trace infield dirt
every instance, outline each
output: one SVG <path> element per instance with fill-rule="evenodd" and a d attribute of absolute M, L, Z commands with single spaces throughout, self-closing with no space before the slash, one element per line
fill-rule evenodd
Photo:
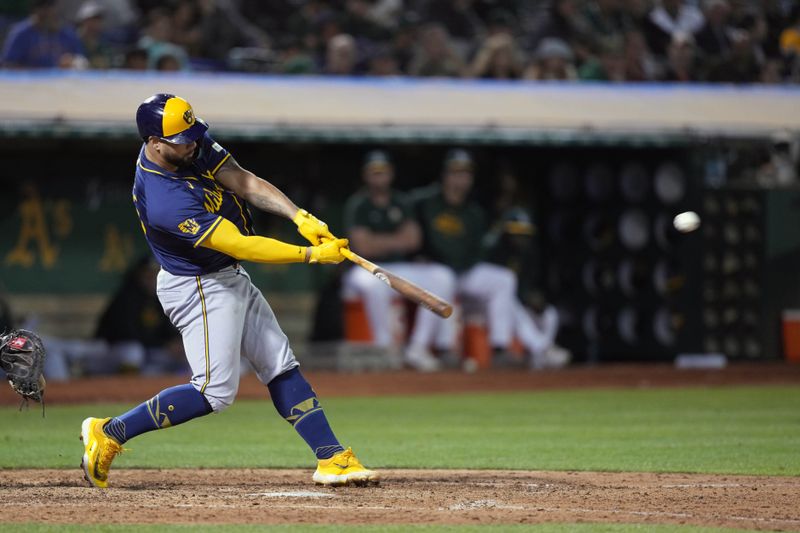
<path fill-rule="evenodd" d="M 385 479 L 378 488 L 321 488 L 310 482 L 311 471 L 291 470 L 114 470 L 111 488 L 104 491 L 85 487 L 80 470 L 71 470 L 17 470 L 0 472 L 1 494 L 4 520 L 55 523 L 147 523 L 168 524 L 189 523 L 212 524 L 250 523 L 271 524 L 529 524 L 547 522 L 604 522 L 722 526 L 763 530 L 800 530 L 800 478 L 671 474 L 433 470 L 384 470 Z"/>

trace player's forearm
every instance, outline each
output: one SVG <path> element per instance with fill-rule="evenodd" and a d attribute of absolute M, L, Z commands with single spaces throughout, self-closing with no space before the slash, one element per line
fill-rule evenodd
<path fill-rule="evenodd" d="M 240 166 L 233 158 L 229 157 L 218 171 L 215 178 L 227 188 L 257 208 L 270 213 L 277 214 L 292 219 L 299 209 L 285 194 L 272 184 Z"/>
<path fill-rule="evenodd" d="M 222 219 L 216 228 L 200 245 L 220 252 L 240 260 L 264 263 L 296 263 L 306 261 L 307 247 L 294 245 L 273 239 L 259 236 L 246 236 L 241 234 L 232 222 Z"/>
<path fill-rule="evenodd" d="M 243 197 L 247 202 L 261 210 L 283 216 L 291 220 L 299 209 L 285 194 L 272 184 L 260 178 L 253 176 L 254 178 L 244 192 Z"/>

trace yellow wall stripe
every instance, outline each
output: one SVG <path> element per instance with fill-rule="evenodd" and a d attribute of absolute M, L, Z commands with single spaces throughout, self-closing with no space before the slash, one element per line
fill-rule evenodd
<path fill-rule="evenodd" d="M 223 217 L 218 216 L 216 220 L 212 224 L 195 242 L 193 246 L 195 248 L 201 244 L 213 231 L 217 227 L 221 221 Z"/>
<path fill-rule="evenodd" d="M 199 390 L 203 394 L 210 381 L 210 368 L 209 345 L 207 311 L 200 276 L 196 276 L 198 290 L 200 297 L 203 320 L 204 337 L 205 359 L 206 368 L 205 375 L 205 381 Z"/>

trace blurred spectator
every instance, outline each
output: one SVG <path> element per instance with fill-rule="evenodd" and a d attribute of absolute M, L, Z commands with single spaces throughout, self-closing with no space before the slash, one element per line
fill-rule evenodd
<path fill-rule="evenodd" d="M 781 59 L 769 58 L 764 64 L 759 75 L 759 81 L 764 84 L 780 84 L 785 82 L 784 62 Z"/>
<path fill-rule="evenodd" d="M 758 81 L 761 73 L 761 66 L 749 33 L 741 30 L 735 30 L 732 35 L 732 48 L 730 54 L 707 72 L 707 80 L 714 82 L 749 83 Z"/>
<path fill-rule="evenodd" d="M 206 10 L 213 7 L 213 2 L 190 0 L 179 0 L 173 4 L 171 16 L 171 26 L 168 40 L 184 48 L 190 57 L 196 57 L 201 55 L 201 49 L 203 46 L 203 35 L 202 20 Z"/>
<path fill-rule="evenodd" d="M 80 68 L 86 65 L 84 49 L 77 35 L 72 27 L 61 24 L 56 11 L 55 0 L 33 0 L 30 16 L 12 27 L 6 39 L 1 62 L 5 68 Z"/>
<path fill-rule="evenodd" d="M 396 29 L 404 9 L 403 0 L 376 0 L 373 4 L 369 11 L 369 17 L 383 28 L 392 30 Z"/>
<path fill-rule="evenodd" d="M 330 39 L 327 44 L 325 68 L 325 73 L 331 75 L 351 75 L 355 74 L 356 65 L 358 60 L 356 44 L 354 38 L 347 34 L 339 34 Z"/>
<path fill-rule="evenodd" d="M 293 0 L 282 2 L 247 0 L 32 0 L 35 13 L 28 22 L 36 39 L 45 43 L 35 59 L 19 56 L 31 38 L 20 39 L 20 24 L 5 42 L 4 65 L 11 67 L 107 68 L 111 66 L 138 67 L 135 61 L 125 59 L 118 51 L 138 46 L 148 51 L 148 69 L 176 70 L 233 70 L 257 72 L 355 74 L 366 72 L 375 76 L 472 77 L 502 79 L 574 79 L 571 71 L 579 69 L 582 79 L 644 81 L 668 77 L 670 50 L 676 35 L 694 37 L 696 57 L 689 79 L 716 81 L 762 81 L 766 83 L 800 80 L 800 4 L 787 0 L 548 0 L 547 5 L 519 0 Z M 0 5 L 0 38 L 18 16 L 22 0 L 10 0 Z M 71 31 L 60 26 L 52 4 L 61 18 L 79 24 L 81 49 L 66 37 Z M 569 57 L 555 48 L 549 39 L 558 39 L 569 49 Z M 330 53 L 340 56 L 335 68 L 327 68 Z M 332 40 L 342 34 L 353 39 L 355 54 L 345 39 Z M 778 59 L 784 57 L 786 64 L 779 68 Z"/>
<path fill-rule="evenodd" d="M 418 251 L 421 245 L 421 231 L 408 198 L 392 188 L 394 168 L 385 152 L 376 150 L 367 154 L 362 170 L 363 188 L 348 199 L 345 210 L 345 226 L 352 249 L 368 259 L 379 263 L 398 275 L 452 302 L 455 290 L 455 273 L 443 265 L 409 261 L 410 256 Z M 364 303 L 374 344 L 382 348 L 389 348 L 393 343 L 393 329 L 392 301 L 396 296 L 387 285 L 362 268 L 351 267 L 344 275 L 342 288 L 344 299 L 357 295 Z M 421 371 L 435 371 L 441 365 L 429 350 L 431 346 L 448 352 L 453 348 L 455 331 L 451 322 L 438 316 L 418 305 L 404 360 L 410 366 Z"/>
<path fill-rule="evenodd" d="M 650 0 L 623 0 L 622 8 L 633 25 L 635 31 L 640 31 L 644 38 L 648 48 L 655 56 L 662 58 L 666 55 L 666 51 L 671 41 L 672 36 L 664 31 L 651 20 L 652 4 L 654 3 Z"/>
<path fill-rule="evenodd" d="M 761 12 L 764 21 L 765 29 L 762 44 L 764 52 L 768 57 L 775 58 L 781 56 L 780 41 L 780 37 L 791 12 L 787 9 L 790 3 L 786 3 L 781 0 L 760 0 Z M 793 2 L 796 8 L 800 6 L 797 2 Z"/>
<path fill-rule="evenodd" d="M 146 50 L 141 48 L 136 47 L 128 50 L 124 55 L 122 67 L 123 69 L 130 70 L 145 71 L 148 67 L 148 54 Z"/>
<path fill-rule="evenodd" d="M 341 19 L 341 27 L 343 32 L 349 34 L 359 41 L 364 40 L 372 43 L 377 42 L 382 42 L 388 39 L 390 35 L 389 31 L 383 26 L 377 23 L 372 19 L 371 8 L 371 2 L 364 0 L 345 0 L 344 5 L 345 9 Z"/>
<path fill-rule="evenodd" d="M 730 11 L 730 6 L 727 0 L 708 0 L 704 3 L 705 9 L 705 23 L 695 37 L 696 42 L 700 50 L 705 53 L 707 57 L 721 59 L 729 54 L 732 48 L 731 41 L 731 33 L 733 29 L 728 23 L 728 18 Z"/>
<path fill-rule="evenodd" d="M 593 50 L 622 50 L 625 33 L 633 28 L 632 22 L 627 15 L 621 8 L 621 0 L 593 0 L 588 3 L 584 12 L 584 18 L 587 22 L 590 41 Z"/>
<path fill-rule="evenodd" d="M 83 3 L 80 7 L 75 18 L 78 35 L 84 48 L 90 69 L 107 69 L 111 67 L 114 56 L 114 51 L 103 35 L 105 11 L 99 3 L 93 0 L 89 0 Z"/>
<path fill-rule="evenodd" d="M 697 54 L 694 39 L 691 35 L 678 33 L 673 36 L 673 38 L 667 52 L 667 63 L 664 81 L 677 82 L 692 82 L 701 80 L 697 71 Z"/>
<path fill-rule="evenodd" d="M 653 40 L 650 44 L 658 54 L 664 53 L 673 41 L 676 35 L 681 35 L 681 39 L 686 35 L 692 36 L 700 30 L 704 23 L 704 16 L 698 7 L 687 3 L 682 0 L 660 0 L 659 4 L 650 13 L 648 17 L 654 31 L 662 33 L 661 37 L 654 36 Z"/>
<path fill-rule="evenodd" d="M 622 82 L 626 80 L 626 65 L 624 51 L 621 44 L 617 45 L 605 45 L 600 48 L 600 55 L 591 57 L 581 65 L 578 71 L 578 76 L 581 80 L 596 81 L 601 81 Z M 614 40 L 608 40 L 610 44 Z"/>
<path fill-rule="evenodd" d="M 92 0 L 88 2 L 84 0 L 57 0 L 57 6 L 60 19 L 70 21 L 78 19 L 79 12 L 82 6 L 87 3 L 92 3 L 99 7 L 103 15 L 103 38 L 114 47 L 124 48 L 134 43 L 138 37 L 139 25 L 139 12 L 133 0 Z"/>
<path fill-rule="evenodd" d="M 302 40 L 295 40 L 286 45 L 280 56 L 278 63 L 277 72 L 284 74 L 310 74 L 316 72 L 317 67 L 312 54 L 308 52 Z"/>
<path fill-rule="evenodd" d="M 694 5 L 686 3 L 684 0 L 661 0 L 658 6 L 653 9 L 650 14 L 650 18 L 661 30 L 670 35 L 674 35 L 679 32 L 693 35 L 700 30 L 704 22 L 704 17 L 700 9 Z"/>
<path fill-rule="evenodd" d="M 483 23 L 473 8 L 471 0 L 439 0 L 428 3 L 428 7 L 426 20 L 442 26 L 451 40 L 451 46 L 456 49 L 460 56 L 465 57 L 469 54 L 473 45 L 484 32 Z"/>
<path fill-rule="evenodd" d="M 137 261 L 125 274 L 122 281 L 102 314 L 97 327 L 96 337 L 108 343 L 109 349 L 109 359 L 119 370 L 140 372 L 150 374 L 188 370 L 183 354 L 181 337 L 164 314 L 156 294 L 156 279 L 160 266 L 148 255 Z"/>
<path fill-rule="evenodd" d="M 232 50 L 242 48 L 268 48 L 269 42 L 268 35 L 245 19 L 236 7 L 235 3 L 228 0 L 183 0 L 178 3 L 173 16 L 173 42 L 184 47 L 191 57 L 216 62 L 205 66 L 209 68 L 223 69 Z"/>
<path fill-rule="evenodd" d="M 374 50 L 369 59 L 367 74 L 371 76 L 377 76 L 381 77 L 388 76 L 398 76 L 400 73 L 397 61 L 392 53 L 391 49 L 385 46 L 380 46 Z"/>
<path fill-rule="evenodd" d="M 787 58 L 795 58 L 800 57 L 800 5 L 795 5 L 792 10 L 789 20 L 789 25 L 780 33 L 780 50 Z"/>
<path fill-rule="evenodd" d="M 397 29 L 394 34 L 391 44 L 393 56 L 397 61 L 399 70 L 404 74 L 410 73 L 410 66 L 415 55 L 419 36 L 419 23 L 417 15 L 413 13 L 406 12 L 400 21 Z"/>
<path fill-rule="evenodd" d="M 174 56 L 169 53 L 164 53 L 158 57 L 155 67 L 155 71 L 168 72 L 176 72 L 181 70 L 181 65 L 178 59 Z"/>
<path fill-rule="evenodd" d="M 528 48 L 535 49 L 540 46 L 542 41 L 549 38 L 554 38 L 570 46 L 587 37 L 589 33 L 588 25 L 582 16 L 578 8 L 577 0 L 553 0 L 545 15 L 534 30 Z"/>
<path fill-rule="evenodd" d="M 419 46 L 409 67 L 409 75 L 425 77 L 460 77 L 464 71 L 464 62 L 462 58 L 456 51 L 445 28 L 438 24 L 429 24 L 421 30 Z"/>
<path fill-rule="evenodd" d="M 188 55 L 186 49 L 173 43 L 173 21 L 172 12 L 165 8 L 155 8 L 148 13 L 148 22 L 143 35 L 138 44 L 140 48 L 146 50 L 148 55 L 148 69 L 156 69 L 161 57 L 166 55 L 171 56 L 177 61 L 181 70 L 188 68 Z"/>
<path fill-rule="evenodd" d="M 514 37 L 516 33 L 517 25 L 511 13 L 504 9 L 496 8 L 491 11 L 486 19 L 485 37 L 490 37 L 501 34 L 508 35 Z"/>
<path fill-rule="evenodd" d="M 296 38 L 311 33 L 315 30 L 317 24 L 323 14 L 327 15 L 331 13 L 330 7 L 322 0 L 308 0 L 300 4 L 286 19 L 285 22 L 288 32 Z M 252 13 L 245 10 L 245 15 L 252 17 Z"/>
<path fill-rule="evenodd" d="M 542 40 L 539 44 L 534 54 L 532 63 L 527 67 L 524 76 L 526 79 L 537 80 L 573 80 L 577 79 L 577 73 L 572 62 L 574 57 L 572 51 L 566 43 L 559 38 L 549 37 Z"/>
<path fill-rule="evenodd" d="M 649 50 L 644 35 L 638 31 L 631 31 L 626 34 L 625 38 L 624 61 L 625 76 L 626 81 L 633 82 L 653 81 L 660 78 L 661 74 L 661 66 Z"/>
<path fill-rule="evenodd" d="M 487 38 L 479 50 L 469 68 L 469 76 L 477 78 L 502 79 L 520 79 L 523 73 L 524 63 L 521 53 L 511 35 L 507 33 L 497 33 Z"/>

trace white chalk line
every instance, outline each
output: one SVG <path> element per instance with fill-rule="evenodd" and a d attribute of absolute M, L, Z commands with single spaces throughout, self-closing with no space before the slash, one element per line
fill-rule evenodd
<path fill-rule="evenodd" d="M 500 503 L 495 500 L 488 499 L 490 500 L 478 500 L 470 502 L 454 504 L 448 507 L 448 510 L 472 510 L 489 508 L 490 509 L 505 509 L 524 510 L 525 506 Z M 442 507 L 437 510 L 444 510 Z"/>
<path fill-rule="evenodd" d="M 248 493 L 244 496 L 253 497 L 276 498 L 284 497 L 295 498 L 332 498 L 336 497 L 335 494 L 310 491 L 280 491 L 276 492 L 268 492 Z"/>
<path fill-rule="evenodd" d="M 687 484 L 672 484 L 660 485 L 661 488 L 731 488 L 746 487 L 750 485 L 747 485 L 736 483 L 691 483 Z"/>

